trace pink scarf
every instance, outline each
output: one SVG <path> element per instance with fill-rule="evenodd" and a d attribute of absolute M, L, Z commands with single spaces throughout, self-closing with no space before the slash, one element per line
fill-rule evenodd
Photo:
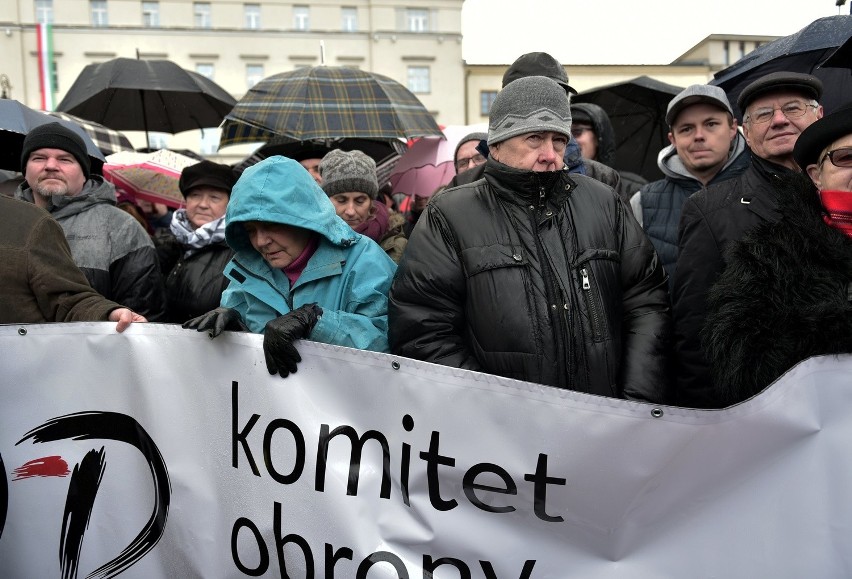
<path fill-rule="evenodd" d="M 385 205 L 379 201 L 374 200 L 372 204 L 371 213 L 370 217 L 364 222 L 352 229 L 358 233 L 364 235 L 377 242 L 379 242 L 388 230 L 388 211 Z"/>
<path fill-rule="evenodd" d="M 844 191 L 820 191 L 820 196 L 821 204 L 828 214 L 823 216 L 823 220 L 830 226 L 838 229 L 852 239 L 852 192 Z"/>
<path fill-rule="evenodd" d="M 289 280 L 292 288 L 318 247 L 319 241 L 319 235 L 313 234 L 308 243 L 300 255 L 290 264 L 284 267 L 283 271 Z"/>

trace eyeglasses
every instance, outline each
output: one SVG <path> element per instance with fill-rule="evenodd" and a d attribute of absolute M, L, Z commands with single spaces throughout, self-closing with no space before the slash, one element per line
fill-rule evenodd
<path fill-rule="evenodd" d="M 471 163 L 475 166 L 480 165 L 486 161 L 485 157 L 481 153 L 477 153 L 470 157 L 456 159 L 455 166 L 457 172 L 468 168 Z"/>
<path fill-rule="evenodd" d="M 843 147 L 834 150 L 828 151 L 822 158 L 819 163 L 820 167 L 827 157 L 835 167 L 848 168 L 852 167 L 852 147 Z"/>
<path fill-rule="evenodd" d="M 590 131 L 594 130 L 590 127 L 582 126 L 572 126 L 570 131 L 572 137 L 577 138 L 583 135 L 586 131 Z"/>
<path fill-rule="evenodd" d="M 776 110 L 780 110 L 787 119 L 801 118 L 807 112 L 808 106 L 815 109 L 819 107 L 817 105 L 801 101 L 793 101 L 778 107 L 767 107 L 756 109 L 746 116 L 745 121 L 754 124 L 760 124 L 768 122 L 773 118 Z"/>

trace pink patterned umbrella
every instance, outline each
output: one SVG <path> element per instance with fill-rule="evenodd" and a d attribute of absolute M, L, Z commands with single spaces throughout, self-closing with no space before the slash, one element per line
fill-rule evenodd
<path fill-rule="evenodd" d="M 137 153 L 123 152 L 108 156 L 103 169 L 104 178 L 123 190 L 135 199 L 139 198 L 155 203 L 161 203 L 174 208 L 180 208 L 184 203 L 184 198 L 178 187 L 180 176 L 185 167 L 198 163 L 198 160 L 163 148 L 153 153 Z"/>
<path fill-rule="evenodd" d="M 474 125 L 450 125 L 443 129 L 445 138 L 427 137 L 420 138 L 403 154 L 390 176 L 393 193 L 402 193 L 424 197 L 431 196 L 437 188 L 447 184 L 456 174 L 453 157 L 456 146 L 461 139 L 470 133 L 487 131 L 487 125 L 482 124 Z"/>

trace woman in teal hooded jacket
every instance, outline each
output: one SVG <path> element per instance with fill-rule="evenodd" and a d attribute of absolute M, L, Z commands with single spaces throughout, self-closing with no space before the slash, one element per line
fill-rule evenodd
<path fill-rule="evenodd" d="M 226 214 L 226 242 L 236 253 L 223 272 L 230 284 L 222 296 L 220 308 L 185 323 L 184 327 L 207 331 L 214 337 L 226 329 L 243 329 L 264 334 L 264 351 L 269 372 L 285 375 L 296 370 L 296 363 L 302 361 L 291 342 L 300 338 L 359 349 L 388 352 L 387 327 L 387 296 L 396 268 L 395 264 L 375 242 L 355 232 L 338 216 L 332 203 L 310 175 L 297 161 L 274 155 L 247 169 L 234 186 Z M 308 241 L 300 253 L 282 267 L 264 245 L 263 232 L 267 228 L 294 232 Z"/>

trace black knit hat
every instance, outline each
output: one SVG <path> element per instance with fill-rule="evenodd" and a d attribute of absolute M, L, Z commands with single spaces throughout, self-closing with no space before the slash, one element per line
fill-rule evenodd
<path fill-rule="evenodd" d="M 230 165 L 214 163 L 208 160 L 204 160 L 183 169 L 179 182 L 179 189 L 185 198 L 187 194 L 191 189 L 201 186 L 208 186 L 226 192 L 229 196 L 232 189 L 237 180 L 237 175 Z"/>
<path fill-rule="evenodd" d="M 322 188 L 329 197 L 337 194 L 349 192 L 361 192 L 366 194 L 372 199 L 376 199 L 379 188 L 377 178 L 375 161 L 363 152 L 356 150 L 349 152 L 336 149 L 329 152 L 321 161 L 319 165 L 319 171 L 322 178 Z"/>
<path fill-rule="evenodd" d="M 532 76 L 545 76 L 555 81 L 569 93 L 577 94 L 576 90 L 568 84 L 569 78 L 560 62 L 546 52 L 533 52 L 520 55 L 505 72 L 502 81 L 503 89 L 511 82 L 521 78 Z"/>
<path fill-rule="evenodd" d="M 90 179 L 91 169 L 91 163 L 84 140 L 76 133 L 56 121 L 38 126 L 30 130 L 26 136 L 23 143 L 21 161 L 21 171 L 26 174 L 26 167 L 30 154 L 36 150 L 46 148 L 63 150 L 73 155 L 79 164 L 86 179 Z"/>
<path fill-rule="evenodd" d="M 794 147 L 793 156 L 800 168 L 804 169 L 809 165 L 819 162 L 820 153 L 838 139 L 852 133 L 852 100 L 830 114 L 819 119 L 806 128 L 799 136 Z"/>

